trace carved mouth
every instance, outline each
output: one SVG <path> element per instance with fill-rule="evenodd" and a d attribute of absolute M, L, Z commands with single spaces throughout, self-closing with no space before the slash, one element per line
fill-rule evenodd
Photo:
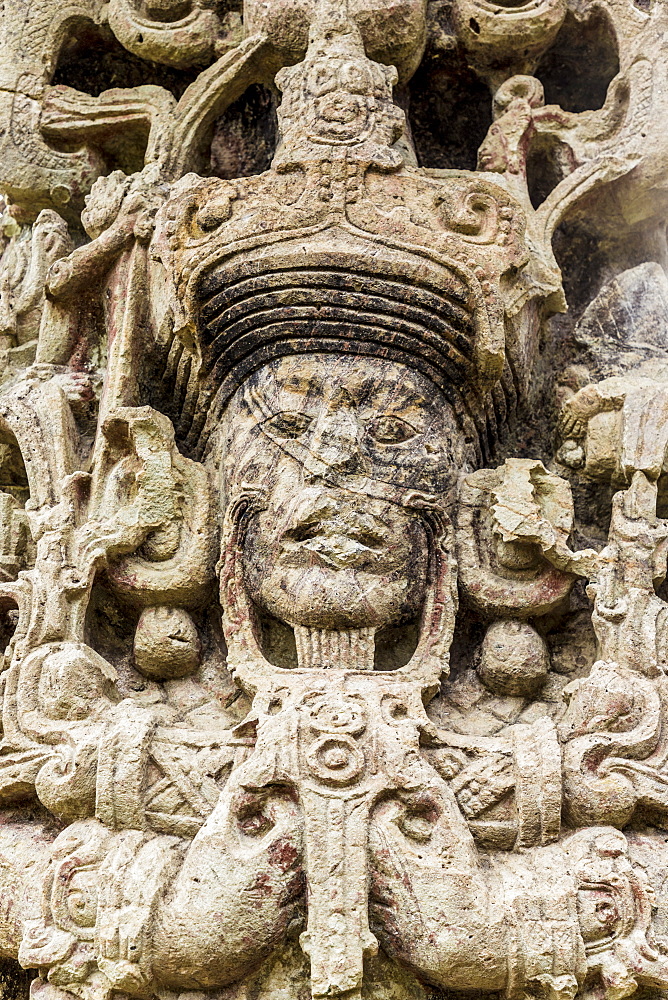
<path fill-rule="evenodd" d="M 320 100 L 317 105 L 320 118 L 330 127 L 347 126 L 364 118 L 364 108 L 361 100 L 358 96 L 340 92 L 336 92 Z"/>
<path fill-rule="evenodd" d="M 311 562 L 314 557 L 323 564 L 338 569 L 350 568 L 368 561 L 369 557 L 376 556 L 385 550 L 387 546 L 386 531 L 374 530 L 366 525 L 352 524 L 344 524 L 334 519 L 319 520 L 304 522 L 286 532 L 283 538 L 283 547 L 286 554 L 291 555 L 300 552 L 308 552 Z"/>
<path fill-rule="evenodd" d="M 352 526 L 347 526 L 343 529 L 333 521 L 318 521 L 311 523 L 305 523 L 287 532 L 285 536 L 289 540 L 297 542 L 306 542 L 320 538 L 345 537 L 358 542 L 370 549 L 381 549 L 385 542 L 384 533 L 370 531 L 368 528 L 356 528 Z"/>

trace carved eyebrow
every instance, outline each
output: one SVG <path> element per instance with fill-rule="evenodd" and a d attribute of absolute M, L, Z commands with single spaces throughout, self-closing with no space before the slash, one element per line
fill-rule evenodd
<path fill-rule="evenodd" d="M 390 391 L 386 391 L 378 394 L 377 398 L 374 401 L 373 385 L 369 385 L 369 391 L 364 393 L 364 399 L 374 402 L 387 408 L 404 409 L 408 407 L 425 408 L 429 405 L 429 401 L 426 397 L 407 388 L 393 386 Z"/>
<path fill-rule="evenodd" d="M 298 372 L 288 375 L 280 386 L 280 391 L 284 391 L 296 393 L 303 393 L 318 392 L 322 390 L 323 381 L 321 377 L 315 373 L 303 374 Z"/>
<path fill-rule="evenodd" d="M 418 394 L 408 393 L 403 396 L 399 394 L 399 398 L 391 400 L 396 405 L 403 406 L 413 406 L 425 408 L 429 405 L 429 400 L 425 397 Z"/>
<path fill-rule="evenodd" d="M 350 395 L 356 400 L 357 404 L 370 403 L 377 406 L 401 408 L 408 406 L 426 407 L 429 401 L 424 395 L 410 386 L 405 386 L 400 383 L 395 382 L 389 386 L 376 376 L 367 376 L 355 387 L 349 386 Z"/>

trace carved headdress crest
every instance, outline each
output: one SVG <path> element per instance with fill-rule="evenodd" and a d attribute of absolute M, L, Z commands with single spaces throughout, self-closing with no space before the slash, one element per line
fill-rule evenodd
<path fill-rule="evenodd" d="M 206 398 L 218 397 L 208 421 L 211 426 L 231 393 L 250 373 L 271 358 L 323 350 L 377 356 L 408 363 L 424 373 L 453 400 L 462 394 L 479 398 L 501 377 L 506 356 L 505 326 L 512 296 L 501 288 L 501 278 L 511 269 L 517 274 L 527 263 L 524 214 L 517 201 L 499 186 L 464 171 L 436 184 L 415 168 L 404 114 L 391 100 L 397 71 L 368 59 L 358 27 L 336 4 L 320 3 L 303 63 L 281 70 L 275 79 L 283 98 L 278 110 L 280 141 L 270 170 L 260 176 L 233 181 L 183 178 L 163 213 L 164 238 L 179 261 L 178 295 L 196 332 L 200 383 Z M 194 444 L 202 427 L 194 427 L 189 438 Z"/>

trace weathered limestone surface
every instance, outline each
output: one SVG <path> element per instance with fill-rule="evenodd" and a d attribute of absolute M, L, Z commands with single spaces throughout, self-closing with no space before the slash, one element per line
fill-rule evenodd
<path fill-rule="evenodd" d="M 668 3 L 649 0 L 5 0 L 0 30 L 0 476 L 0 989 L 4 1000 L 145 1000 L 657 1000 L 668 995 L 668 446 Z"/>

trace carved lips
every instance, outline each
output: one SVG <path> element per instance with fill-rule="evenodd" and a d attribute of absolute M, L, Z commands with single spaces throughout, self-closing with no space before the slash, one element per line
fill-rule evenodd
<path fill-rule="evenodd" d="M 365 566 L 378 557 L 386 548 L 390 539 L 390 529 L 375 515 L 358 511 L 350 507 L 344 510 L 335 497 L 325 494 L 320 502 L 311 504 L 311 512 L 306 511 L 297 520 L 295 526 L 286 532 L 282 539 L 283 555 L 278 558 L 291 564 L 318 561 L 336 569 Z"/>

